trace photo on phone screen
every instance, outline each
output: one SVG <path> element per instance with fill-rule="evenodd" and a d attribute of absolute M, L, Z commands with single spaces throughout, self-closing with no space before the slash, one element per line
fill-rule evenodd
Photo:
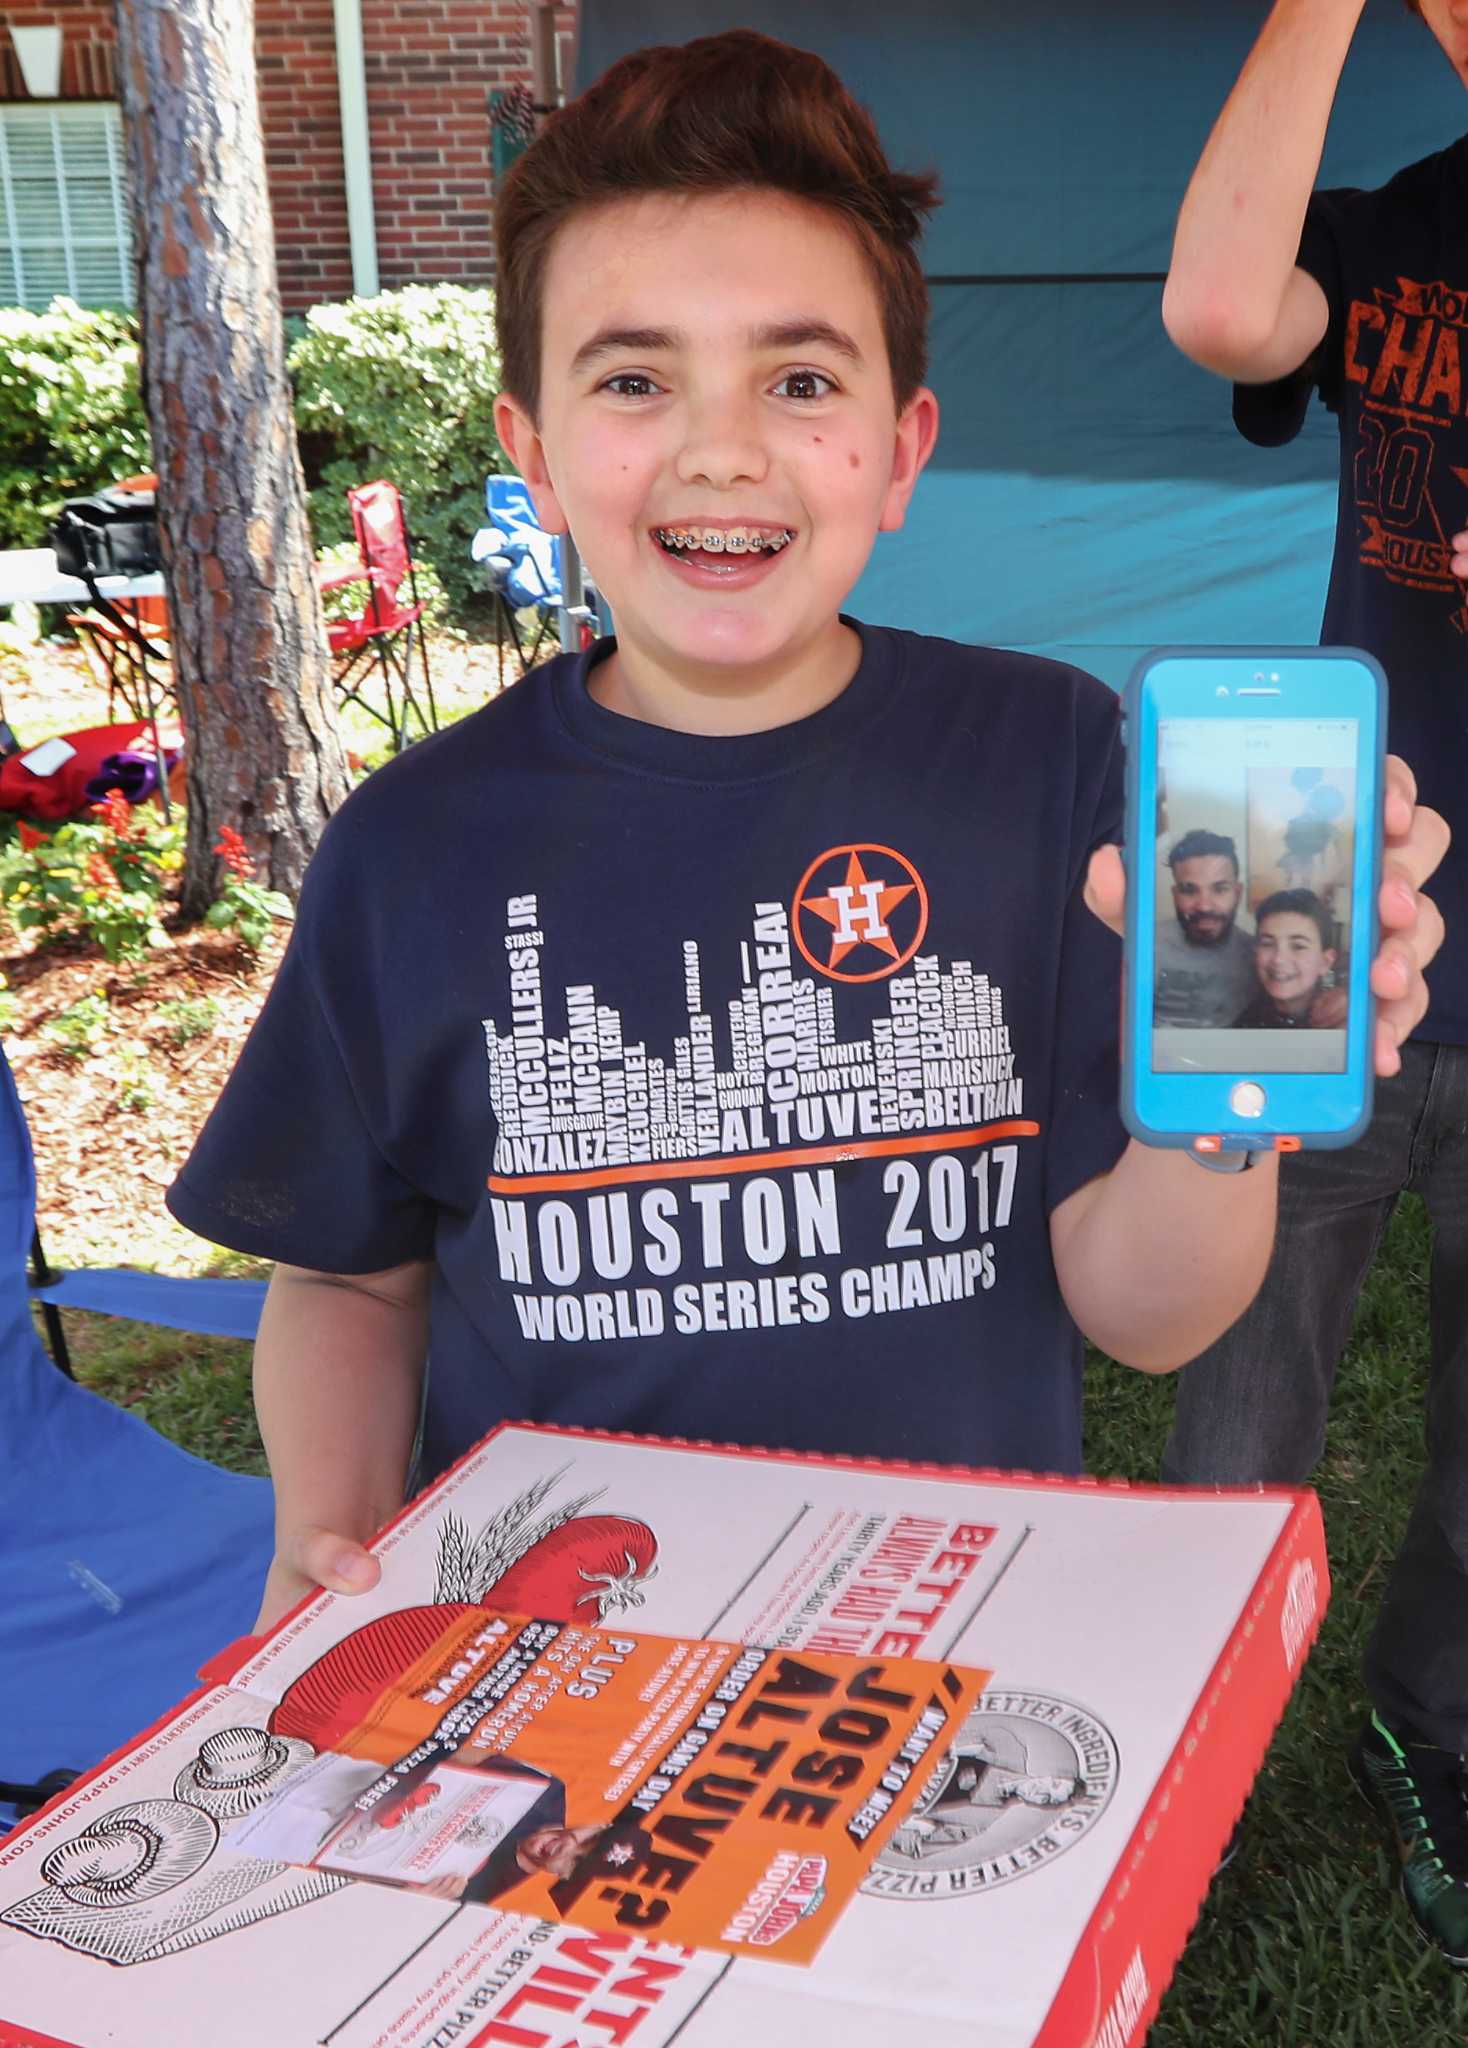
<path fill-rule="evenodd" d="M 1260 717 L 1256 719 L 1161 718 L 1158 727 L 1156 926 L 1151 1065 L 1156 1073 L 1340 1073 L 1346 1068 L 1352 893 L 1358 823 L 1354 810 L 1360 737 L 1357 719 Z"/>

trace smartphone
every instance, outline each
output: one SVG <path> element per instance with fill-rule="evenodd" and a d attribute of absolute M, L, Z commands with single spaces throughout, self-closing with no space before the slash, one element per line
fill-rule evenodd
<path fill-rule="evenodd" d="M 1368 972 L 1376 948 L 1387 690 L 1380 664 L 1358 649 L 1159 649 L 1141 659 L 1127 686 L 1127 910 L 1122 1109 L 1127 1128 L 1142 1142 L 1201 1151 L 1343 1146 L 1357 1139 L 1370 1120 L 1373 1095 L 1373 1007 Z"/>

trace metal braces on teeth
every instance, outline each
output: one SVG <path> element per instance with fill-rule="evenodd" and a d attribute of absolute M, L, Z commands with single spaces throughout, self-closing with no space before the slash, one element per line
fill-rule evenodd
<path fill-rule="evenodd" d="M 695 529 L 654 529 L 655 536 L 663 546 L 675 549 L 697 548 L 707 553 L 750 554 L 779 552 L 794 538 L 789 530 L 767 533 L 736 528 L 726 529 Z"/>

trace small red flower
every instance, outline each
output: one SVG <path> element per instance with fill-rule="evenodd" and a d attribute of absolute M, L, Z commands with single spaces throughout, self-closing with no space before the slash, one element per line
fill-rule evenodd
<path fill-rule="evenodd" d="M 31 826 L 24 820 L 17 820 L 19 844 L 23 850 L 30 851 L 47 842 L 50 835 Z"/>
<path fill-rule="evenodd" d="M 242 836 L 233 828 L 226 826 L 221 829 L 220 836 L 213 850 L 233 874 L 244 879 L 254 878 L 255 863 Z"/>
<path fill-rule="evenodd" d="M 109 827 L 121 838 L 129 837 L 132 830 L 133 808 L 120 790 L 114 789 L 99 803 L 92 808 L 100 823 Z"/>
<path fill-rule="evenodd" d="M 103 894 L 116 893 L 121 886 L 113 869 L 101 854 L 94 853 L 89 856 L 87 864 L 87 878 L 91 886 Z"/>

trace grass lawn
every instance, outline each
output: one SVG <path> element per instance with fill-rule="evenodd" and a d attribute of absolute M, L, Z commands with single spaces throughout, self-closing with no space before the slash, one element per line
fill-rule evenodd
<path fill-rule="evenodd" d="M 1318 1481 L 1326 1518 L 1335 1591 L 1321 1637 L 1246 1813 L 1240 1853 L 1215 1884 L 1150 2038 L 1154 2048 L 1409 2048 L 1445 2048 L 1468 2041 L 1468 1985 L 1420 1943 L 1404 1909 L 1388 1897 L 1388 1858 L 1345 1770 L 1345 1752 L 1364 1711 L 1358 1658 L 1414 1491 L 1420 1457 L 1426 1348 L 1427 1225 L 1419 1202 L 1404 1199 L 1364 1296 Z M 179 997 L 194 974 L 220 1014 L 214 1042 L 175 1045 L 150 1013 L 150 992 L 117 977 L 111 1000 L 158 1080 L 151 1107 L 131 1110 L 108 1054 L 66 1065 L 38 1034 L 47 1014 L 98 969 L 72 950 L 44 954 L 7 942 L 1 962 L 21 1015 L 7 1042 L 33 1125 L 41 1167 L 41 1223 L 54 1264 L 129 1261 L 180 1270 L 250 1271 L 250 1262 L 219 1256 L 170 1224 L 161 1195 L 262 997 L 278 950 L 255 964 L 190 953 L 172 963 L 170 993 Z M 243 1472 L 264 1470 L 249 1397 L 249 1347 L 74 1314 L 66 1322 L 78 1377 L 196 1453 Z M 1171 1409 L 1171 1385 L 1095 1360 L 1088 1378 L 1087 1463 L 1097 1474 L 1146 1479 L 1156 1474 Z M 8 713 L 27 743 L 99 715 L 53 677 L 33 703 L 8 692 Z M 456 711 L 490 693 L 465 656 L 458 704 L 450 675 L 444 693 Z M 372 734 L 350 735 L 366 752 Z"/>
<path fill-rule="evenodd" d="M 1348 1778 L 1344 1756 L 1365 1710 L 1359 1659 L 1413 1495 L 1420 1466 L 1427 1348 L 1426 1287 L 1429 1233 L 1420 1201 L 1404 1198 L 1365 1291 L 1352 1344 L 1342 1365 L 1326 1454 L 1316 1477 L 1328 1534 L 1333 1593 L 1322 1634 L 1245 1812 L 1240 1852 L 1215 1882 L 1151 2036 L 1152 2048 L 1263 2048 L 1447 2048 L 1468 2040 L 1468 1985 L 1421 1942 L 1404 1908 L 1386 1894 L 1394 1878 L 1375 1820 Z M 1097 1361 L 1088 1375 L 1087 1458 L 1091 1469 L 1107 1476 L 1149 1476 L 1157 1470 L 1171 1412 L 1171 1385 Z"/>

